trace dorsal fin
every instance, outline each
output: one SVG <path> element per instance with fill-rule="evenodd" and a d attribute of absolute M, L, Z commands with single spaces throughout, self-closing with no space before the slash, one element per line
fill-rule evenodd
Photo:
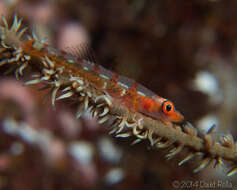
<path fill-rule="evenodd" d="M 86 43 L 82 43 L 77 46 L 73 47 L 67 47 L 65 51 L 72 55 L 73 56 L 74 56 L 80 61 L 84 60 L 94 63 L 96 63 L 95 55 L 93 50 L 88 46 L 90 45 Z"/>

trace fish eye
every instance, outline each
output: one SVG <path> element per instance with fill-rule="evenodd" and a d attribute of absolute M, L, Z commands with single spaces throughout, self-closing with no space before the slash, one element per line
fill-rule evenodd
<path fill-rule="evenodd" d="M 168 105 L 166 105 L 165 109 L 167 112 L 171 111 L 172 107 L 169 103 Z"/>
<path fill-rule="evenodd" d="M 165 102 L 164 100 L 162 107 L 162 111 L 167 114 L 169 114 L 173 112 L 174 108 L 174 107 L 173 103 L 167 100 Z"/>

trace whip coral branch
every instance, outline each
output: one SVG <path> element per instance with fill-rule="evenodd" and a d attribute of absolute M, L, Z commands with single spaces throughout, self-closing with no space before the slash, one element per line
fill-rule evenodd
<path fill-rule="evenodd" d="M 212 126 L 206 134 L 200 134 L 199 131 L 188 122 L 176 122 L 183 121 L 183 117 L 180 113 L 176 111 L 171 102 L 155 95 L 143 86 L 137 84 L 131 80 L 111 72 L 98 65 L 84 59 L 80 56 L 76 57 L 68 54 L 64 54 L 47 46 L 44 42 L 40 40 L 33 34 L 27 36 L 28 40 L 23 40 L 22 37 L 25 32 L 26 28 L 21 29 L 21 21 L 15 16 L 12 26 L 10 28 L 5 18 L 2 19 L 3 24 L 0 28 L 0 66 L 9 65 L 15 72 L 16 79 L 23 75 L 24 69 L 30 67 L 32 72 L 32 80 L 25 82 L 25 85 L 31 85 L 41 83 L 50 89 L 52 106 L 55 106 L 55 101 L 67 98 L 78 105 L 77 115 L 78 119 L 84 111 L 89 111 L 93 117 L 97 117 L 99 123 L 109 122 L 112 127 L 111 134 L 115 134 L 116 137 L 126 138 L 131 136 L 136 138 L 133 144 L 148 139 L 151 145 L 157 148 L 161 148 L 168 149 L 167 159 L 171 159 L 185 148 L 190 152 L 179 164 L 180 165 L 188 161 L 197 155 L 201 156 L 200 162 L 194 172 L 198 172 L 211 164 L 215 166 L 222 164 L 223 160 L 227 160 L 232 162 L 234 166 L 227 174 L 229 177 L 237 172 L 237 149 L 234 141 L 232 135 L 224 135 L 216 138 L 213 132 Z M 154 110 L 160 110 L 165 107 L 164 112 L 154 112 Z M 168 115 L 171 110 L 173 115 Z M 152 93 L 152 97 L 147 95 Z"/>

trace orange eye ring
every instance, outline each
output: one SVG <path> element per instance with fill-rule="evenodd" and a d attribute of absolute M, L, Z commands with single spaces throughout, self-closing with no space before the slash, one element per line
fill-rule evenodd
<path fill-rule="evenodd" d="M 167 100 L 163 102 L 162 107 L 162 112 L 166 113 L 164 114 L 169 114 L 173 113 L 174 109 L 174 106 L 172 102 Z"/>

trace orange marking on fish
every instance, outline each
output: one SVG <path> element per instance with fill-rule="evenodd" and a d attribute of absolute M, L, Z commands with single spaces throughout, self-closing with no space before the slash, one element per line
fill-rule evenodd
<path fill-rule="evenodd" d="M 128 92 L 129 93 L 132 95 L 136 95 L 137 91 L 138 85 L 135 81 L 129 89 Z"/>
<path fill-rule="evenodd" d="M 152 99 L 148 98 L 144 98 L 143 102 L 143 106 L 146 111 L 148 112 L 152 112 L 153 111 L 153 107 L 154 101 Z"/>
<path fill-rule="evenodd" d="M 112 73 L 112 79 L 107 81 L 108 82 L 107 89 L 108 93 L 115 97 L 115 98 L 119 98 L 121 95 L 123 89 L 118 85 L 119 75 L 116 73 Z M 103 80 L 105 80 L 104 78 Z"/>

